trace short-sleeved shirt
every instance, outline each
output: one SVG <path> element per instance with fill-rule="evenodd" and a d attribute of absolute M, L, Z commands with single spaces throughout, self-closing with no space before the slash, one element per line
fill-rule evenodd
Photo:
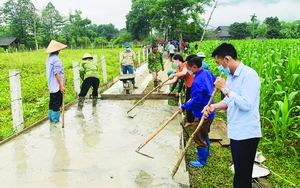
<path fill-rule="evenodd" d="M 156 52 L 156 56 L 154 59 L 154 56 L 152 52 L 150 54 L 149 52 L 148 59 L 148 70 L 152 71 L 153 72 L 157 72 L 163 69 L 163 61 L 162 54 L 160 52 Z"/>
<path fill-rule="evenodd" d="M 134 61 L 136 57 L 135 54 L 135 52 L 131 50 L 130 51 L 126 51 L 126 50 L 122 53 L 121 58 L 122 56 L 121 60 L 121 64 L 125 66 L 132 65 L 134 65 Z"/>

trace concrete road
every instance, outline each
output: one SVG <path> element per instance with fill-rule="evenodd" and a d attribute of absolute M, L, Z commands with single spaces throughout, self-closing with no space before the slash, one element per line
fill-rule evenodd
<path fill-rule="evenodd" d="M 92 188 L 96 187 L 113 188 L 145 188 L 160 187 L 164 188 L 181 187 L 189 187 L 189 179 L 184 160 L 182 161 L 179 170 L 172 179 L 171 174 L 182 151 L 182 129 L 179 123 L 181 119 L 180 114 L 139 151 L 153 157 L 153 159 L 134 152 L 143 142 L 176 112 L 177 107 L 167 105 L 167 101 L 147 101 L 137 107 L 130 112 L 132 116 L 128 116 L 127 112 L 133 105 L 133 101 L 117 101 L 99 100 L 97 107 L 92 107 L 91 100 L 86 100 L 82 111 L 77 111 L 77 105 L 73 105 L 65 111 L 65 128 L 61 128 L 61 122 L 54 124 L 47 120 L 37 125 L 0 146 L 0 188 L 7 188 L 51 188 L 62 187 L 81 188 L 85 187 Z M 151 79 L 145 64 L 137 70 L 136 82 L 139 88 L 132 93 L 141 93 Z M 105 92 L 106 94 L 123 92 L 122 83 L 119 81 Z M 170 66 L 168 62 L 161 76 L 166 79 L 166 73 Z"/>

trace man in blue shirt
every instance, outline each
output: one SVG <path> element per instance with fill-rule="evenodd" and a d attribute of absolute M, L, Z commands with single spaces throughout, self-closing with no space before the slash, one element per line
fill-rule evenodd
<path fill-rule="evenodd" d="M 214 84 L 213 84 L 216 79 L 214 75 L 209 71 L 202 69 L 202 60 L 198 57 L 194 57 L 194 58 L 187 60 L 189 72 L 191 71 L 195 75 L 194 79 L 192 83 L 191 90 L 190 100 L 177 109 L 181 114 L 184 110 L 188 110 L 192 109 L 192 112 L 195 117 L 192 124 L 192 128 L 194 131 L 197 127 L 202 117 L 202 112 L 204 108 L 208 103 L 213 92 L 214 88 Z M 209 141 L 208 134 L 210 130 L 211 123 L 212 123 L 216 112 L 212 112 L 204 121 L 199 131 L 195 134 L 194 139 L 196 145 L 198 157 L 198 161 L 190 161 L 190 164 L 195 167 L 202 167 L 206 165 L 207 158 L 209 155 Z"/>
<path fill-rule="evenodd" d="M 218 67 L 220 71 L 228 74 L 227 81 L 219 76 L 214 83 L 216 87 L 222 91 L 225 97 L 222 101 L 216 104 L 213 104 L 206 108 L 208 114 L 215 111 L 217 109 L 227 110 L 227 121 L 228 137 L 230 138 L 231 152 L 234 165 L 234 183 L 233 181 L 234 188 L 252 188 L 252 175 L 254 160 L 259 140 L 262 135 L 261 130 L 259 109 L 260 93 L 260 80 L 258 74 L 251 68 L 245 65 L 237 59 L 237 53 L 232 44 L 223 43 L 214 50 L 212 54 L 219 67 Z"/>

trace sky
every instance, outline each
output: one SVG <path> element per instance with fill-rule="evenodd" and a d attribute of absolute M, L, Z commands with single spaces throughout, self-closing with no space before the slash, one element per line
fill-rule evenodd
<path fill-rule="evenodd" d="M 242 23 L 243 22 L 251 22 L 251 15 L 255 14 L 258 20 L 262 22 L 264 21 L 266 17 L 278 17 L 279 21 L 292 22 L 296 20 L 300 20 L 300 13 L 299 9 L 300 5 L 300 0 L 219 0 L 216 8 L 213 13 L 209 23 L 208 29 L 212 29 L 221 26 L 228 26 L 236 22 Z M 47 5 L 50 1 L 61 14 L 67 16 L 71 10 L 74 14 L 75 9 L 82 11 L 82 17 L 90 19 L 94 25 L 107 24 L 112 23 L 116 28 L 121 29 L 126 27 L 126 14 L 128 14 L 131 8 L 131 0 L 31 0 L 35 7 L 40 10 Z M 205 20 L 206 24 L 213 9 L 214 1 L 211 6 L 205 7 L 206 13 L 200 16 Z M 0 0 L 1 6 L 9 0 Z"/>

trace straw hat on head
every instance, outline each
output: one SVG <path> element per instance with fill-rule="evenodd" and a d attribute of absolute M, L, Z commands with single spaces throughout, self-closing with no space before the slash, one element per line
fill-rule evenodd
<path fill-rule="evenodd" d="M 63 49 L 67 47 L 67 45 L 61 43 L 54 40 L 51 40 L 51 41 L 48 46 L 45 53 L 50 53 L 58 51 Z"/>
<path fill-rule="evenodd" d="M 89 53 L 85 53 L 82 58 L 82 60 L 84 60 L 88 58 L 94 59 L 93 58 L 93 56 Z"/>

